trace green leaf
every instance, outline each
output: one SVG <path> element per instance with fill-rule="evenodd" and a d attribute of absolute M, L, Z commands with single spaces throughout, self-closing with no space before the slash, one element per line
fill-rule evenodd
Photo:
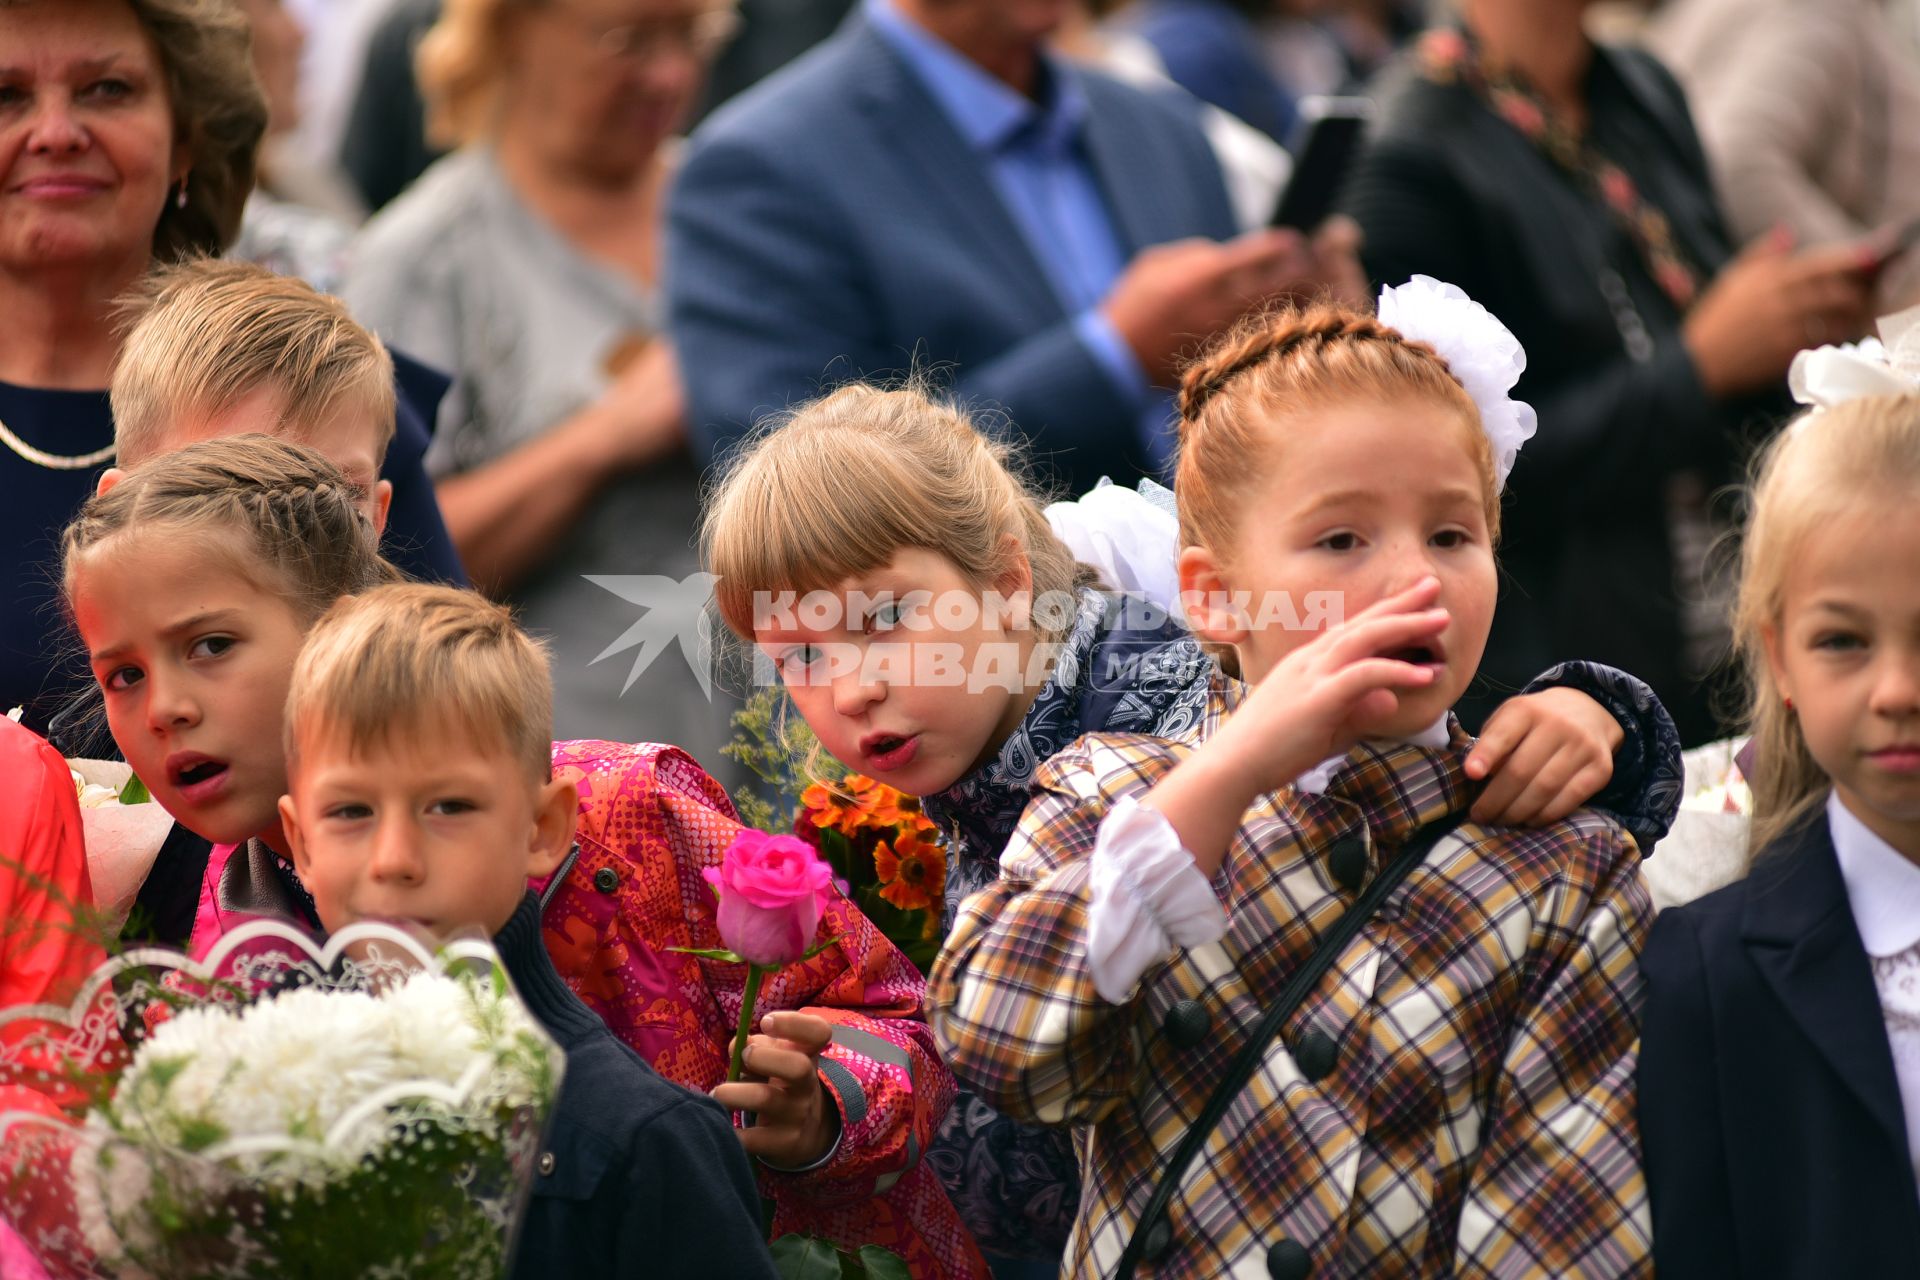
<path fill-rule="evenodd" d="M 673 952 L 693 955 L 697 957 L 735 964 L 747 963 L 744 958 L 729 950 L 723 949 L 708 949 L 672 947 L 664 949 Z"/>
<path fill-rule="evenodd" d="M 225 1139 L 228 1135 L 224 1127 L 209 1119 L 202 1117 L 188 1117 L 179 1121 L 179 1144 L 182 1150 L 191 1153 L 201 1151 Z"/>
<path fill-rule="evenodd" d="M 811 960 L 841 940 L 840 934 L 816 944 L 803 954 L 802 961 Z"/>
<path fill-rule="evenodd" d="M 856 1256 L 868 1280 L 911 1280 L 909 1269 L 903 1259 L 889 1250 L 875 1244 L 861 1247 Z"/>
<path fill-rule="evenodd" d="M 137 774 L 130 773 L 127 781 L 118 794 L 119 803 L 123 805 L 137 805 L 151 802 L 152 798 L 148 789 Z"/>
<path fill-rule="evenodd" d="M 788 1234 L 773 1242 L 770 1249 L 777 1273 L 785 1280 L 840 1280 L 842 1272 L 839 1251 L 829 1241 L 795 1234 Z"/>

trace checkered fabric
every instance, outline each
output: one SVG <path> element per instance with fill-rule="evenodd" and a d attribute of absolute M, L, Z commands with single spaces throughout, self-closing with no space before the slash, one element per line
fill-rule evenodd
<path fill-rule="evenodd" d="M 1289 1021 L 1184 1178 L 1170 1208 L 1171 1250 L 1142 1277 L 1268 1276 L 1269 1257 L 1304 1247 L 1316 1276 L 1613 1276 L 1650 1274 L 1650 1227 L 1632 1093 L 1642 989 L 1635 962 L 1653 917 L 1631 837 L 1614 822 L 1584 811 L 1543 830 L 1488 828 L 1468 822 L 1442 840 L 1355 938 Z M 1417 828 L 1468 807 L 1472 791 L 1462 768 L 1469 742 L 1457 727 L 1449 749 L 1356 748 L 1321 796 L 1274 792 L 1246 813 L 1215 885 L 1230 919 L 1221 942 L 1174 954 L 1117 1007 L 1096 995 L 1086 945 L 1090 861 L 1101 819 L 1120 796 L 1143 794 L 1202 740 L 1235 698 L 1223 685 L 1203 726 L 1182 742 L 1118 734 L 1088 737 L 1040 771 L 1035 796 L 1002 860 L 1002 881 L 966 902 L 929 986 L 930 1019 L 958 1077 L 1006 1114 L 1076 1128 L 1086 1187 L 1064 1274 L 1110 1277 L 1165 1163 L 1267 1006 L 1359 891 Z"/>

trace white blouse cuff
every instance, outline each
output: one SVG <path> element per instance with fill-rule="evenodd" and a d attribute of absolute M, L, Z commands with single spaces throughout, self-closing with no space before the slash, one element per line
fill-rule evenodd
<path fill-rule="evenodd" d="M 1226 930 L 1226 915 L 1211 886 L 1164 815 L 1123 796 L 1102 820 L 1091 861 L 1091 898 L 1088 917 L 1089 966 L 1099 996 L 1113 1004 L 1126 1004 L 1144 973 L 1179 949 L 1216 942 Z"/>

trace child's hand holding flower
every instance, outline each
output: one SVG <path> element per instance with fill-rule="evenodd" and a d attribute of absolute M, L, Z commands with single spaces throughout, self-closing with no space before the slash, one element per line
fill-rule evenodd
<path fill-rule="evenodd" d="M 831 1041 L 832 1025 L 818 1016 L 790 1011 L 768 1013 L 759 1023 L 760 1033 L 749 1038 L 744 1055 L 745 1079 L 718 1086 L 711 1095 L 727 1109 L 753 1113 L 754 1126 L 741 1132 L 742 1142 L 748 1153 L 780 1169 L 802 1169 L 817 1162 L 831 1150 L 840 1127 L 838 1109 L 827 1096 L 825 1086 L 818 1073 L 819 1059 Z"/>
<path fill-rule="evenodd" d="M 818 1060 L 831 1041 L 831 1025 L 821 1018 L 791 1011 L 771 1012 L 760 1024 L 761 1035 L 750 1035 L 758 992 L 765 972 L 810 958 L 832 942 L 813 943 L 821 916 L 831 896 L 832 871 L 808 842 L 746 828 L 735 837 L 721 865 L 701 872 L 718 894 L 717 927 L 727 951 L 699 952 L 711 958 L 749 965 L 728 1081 L 714 1090 L 713 1097 L 729 1109 L 753 1113 L 757 1123 L 741 1135 L 748 1152 L 780 1167 L 800 1168 L 816 1162 L 831 1150 L 840 1122 L 818 1073 Z"/>

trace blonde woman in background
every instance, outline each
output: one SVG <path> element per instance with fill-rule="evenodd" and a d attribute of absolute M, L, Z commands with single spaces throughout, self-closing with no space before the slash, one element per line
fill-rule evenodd
<path fill-rule="evenodd" d="M 671 139 L 699 89 L 709 61 L 736 21 L 731 5 L 710 0 L 451 0 L 419 49 L 420 80 L 435 140 L 456 148 L 370 223 L 350 254 L 344 293 L 361 321 L 454 376 L 429 462 L 450 529 L 477 584 L 514 602 L 525 625 L 554 644 L 557 732 L 567 737 L 672 740 L 717 770 L 728 717 L 672 655 L 652 664 L 622 700 L 633 664 L 625 655 L 593 665 L 637 615 L 583 575 L 656 575 L 682 581 L 698 567 L 691 541 L 698 508 L 697 473 L 685 450 L 682 395 L 673 352 L 661 335 L 659 211 L 673 169 Z M 667 634 L 692 635 L 692 618 L 661 618 Z"/>

